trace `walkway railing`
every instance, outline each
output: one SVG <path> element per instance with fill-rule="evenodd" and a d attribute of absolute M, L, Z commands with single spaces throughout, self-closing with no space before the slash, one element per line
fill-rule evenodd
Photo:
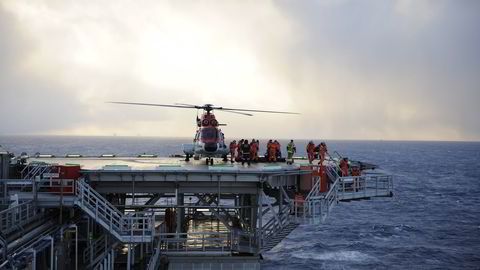
<path fill-rule="evenodd" d="M 32 201 L 28 201 L 20 204 L 16 206 L 6 209 L 0 212 L 0 231 L 4 234 L 8 234 L 27 224 L 31 223 L 32 221 L 37 220 L 43 216 L 38 213 L 40 213 L 38 209 L 34 207 Z"/>
<path fill-rule="evenodd" d="M 19 184 L 19 188 L 33 193 L 33 201 L 26 204 L 22 204 L 17 207 L 5 210 L 0 213 L 0 231 L 3 228 L 14 228 L 14 225 L 20 225 L 28 220 L 35 217 L 32 206 L 36 199 L 41 195 L 43 202 L 48 201 L 55 203 L 63 204 L 67 199 L 72 203 L 78 206 L 102 226 L 119 240 L 123 242 L 150 242 L 154 234 L 154 218 L 152 213 L 136 212 L 131 215 L 125 215 L 82 180 L 64 179 L 35 179 L 34 181 L 24 180 Z M 15 186 L 15 183 L 10 186 Z"/>
<path fill-rule="evenodd" d="M 355 176 L 351 176 L 343 177 L 339 178 L 338 192 L 338 196 L 339 200 L 348 200 L 363 199 L 373 197 L 388 197 L 392 196 L 393 188 L 393 176 L 384 174 L 367 174 L 369 175 Z"/>
<path fill-rule="evenodd" d="M 335 180 L 327 193 L 320 193 L 316 187 L 319 181 L 317 181 L 310 192 L 305 199 L 294 199 L 291 211 L 298 222 L 307 223 L 317 223 L 324 222 L 335 205 L 340 201 L 345 201 L 361 199 L 366 199 L 374 197 L 388 197 L 392 196 L 393 188 L 393 176 L 381 173 L 375 174 L 368 174 L 360 176 L 353 176 L 339 177 L 335 171 L 335 167 L 327 168 L 327 173 L 330 178 L 335 177 Z"/>
<path fill-rule="evenodd" d="M 232 241 L 232 232 L 190 232 L 188 233 L 164 233 L 160 235 L 161 239 L 160 249 L 165 253 L 174 251 L 178 252 L 201 251 L 203 252 L 208 251 L 220 251 L 220 252 L 233 250 L 234 241 Z"/>
<path fill-rule="evenodd" d="M 159 251 L 164 254 L 173 253 L 193 253 L 197 252 L 226 253 L 230 253 L 231 251 L 254 250 L 258 247 L 255 233 L 249 233 L 233 231 L 229 231 L 227 232 L 198 232 L 176 233 L 164 233 L 160 234 Z"/>

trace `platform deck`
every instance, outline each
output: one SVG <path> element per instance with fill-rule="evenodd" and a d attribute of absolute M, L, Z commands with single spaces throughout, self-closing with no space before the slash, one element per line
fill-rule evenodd
<path fill-rule="evenodd" d="M 292 170 L 298 170 L 300 165 L 307 165 L 306 160 L 289 165 L 283 162 L 271 163 L 251 163 L 251 165 L 243 164 L 236 162 L 232 163 L 229 161 L 225 162 L 220 159 L 216 160 L 212 166 L 205 164 L 205 160 L 193 160 L 186 162 L 182 157 L 150 157 L 146 158 L 138 157 L 85 157 L 73 158 L 53 157 L 51 158 L 29 158 L 28 163 L 39 162 L 43 162 L 51 164 L 68 165 L 76 164 L 81 165 L 82 170 L 87 171 L 95 171 L 100 170 L 105 171 L 114 170 L 118 171 L 129 170 L 137 171 L 144 170 L 166 171 L 170 170 L 199 171 L 214 171 L 218 170 L 225 171 L 252 172 L 262 172 Z"/>

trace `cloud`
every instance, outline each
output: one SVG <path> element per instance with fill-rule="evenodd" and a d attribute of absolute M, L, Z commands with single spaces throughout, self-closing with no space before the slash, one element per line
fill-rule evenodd
<path fill-rule="evenodd" d="M 210 103 L 231 107 L 301 111 L 301 117 L 257 115 L 253 118 L 217 113 L 221 121 L 229 124 L 225 129 L 227 136 L 370 139 L 480 139 L 479 109 L 475 101 L 479 100 L 480 38 L 476 27 L 480 22 L 477 1 L 376 1 L 362 2 L 345 0 L 296 2 L 284 1 L 181 2 L 133 1 L 112 4 L 108 1 L 65 2 L 61 1 L 3 1 L 0 5 L 0 34 L 4 37 L 0 51 L 0 113 L 11 116 L 4 124 L 0 133 L 51 134 L 188 136 L 194 131 L 194 111 L 108 105 L 103 102 L 109 100 L 166 103 Z"/>
<path fill-rule="evenodd" d="M 43 78 L 44 82 L 26 86 L 32 94 L 44 85 L 49 85 L 52 91 L 68 97 L 75 102 L 73 110 L 58 114 L 60 109 L 50 96 L 43 101 L 44 109 L 36 113 L 51 119 L 50 111 L 62 116 L 57 125 L 47 125 L 41 129 L 37 127 L 27 128 L 31 121 L 25 117 L 17 116 L 17 124 L 12 123 L 5 128 L 6 132 L 63 133 L 93 132 L 135 134 L 148 131 L 149 135 L 166 133 L 160 126 L 170 126 L 177 132 L 194 129 L 191 119 L 195 112 L 161 110 L 161 113 L 152 113 L 152 109 L 145 108 L 107 107 L 102 101 L 116 100 L 145 101 L 163 103 L 181 102 L 196 103 L 215 103 L 226 106 L 246 106 L 265 105 L 271 95 L 277 95 L 280 101 L 270 105 L 270 109 L 289 103 L 289 93 L 267 68 L 261 60 L 261 51 L 273 55 L 275 50 L 265 45 L 269 43 L 281 43 L 285 38 L 284 34 L 288 27 L 270 3 L 237 5 L 226 3 L 213 6 L 193 3 L 186 5 L 169 2 L 159 3 L 150 0 L 146 7 L 133 2 L 126 2 L 122 5 L 113 5 L 107 2 L 88 2 L 82 3 L 5 1 L 2 12 L 9 14 L 7 25 L 16 25 L 15 33 L 18 37 L 9 39 L 13 46 L 25 43 L 19 38 L 27 38 L 32 46 L 27 50 L 16 50 L 13 61 L 25 66 L 22 76 Z M 10 100 L 3 110 L 9 110 L 19 104 L 21 100 Z M 9 80 L 18 83 L 17 72 L 5 66 L 11 74 Z M 254 34 L 257 30 L 266 33 L 260 36 Z M 63 101 L 59 94 L 57 101 Z M 156 120 L 159 125 L 151 125 Z M 24 128 L 18 127 L 24 123 Z"/>
<path fill-rule="evenodd" d="M 474 103 L 480 96 L 478 90 L 480 63 L 480 54 L 474 47 L 479 47 L 480 39 L 475 27 L 480 22 L 480 18 L 474 11 L 479 5 L 473 1 L 460 3 L 452 1 L 425 1 L 420 5 L 411 6 L 407 1 L 390 2 L 380 1 L 361 2 L 345 1 L 331 5 L 323 3 L 317 6 L 311 2 L 293 5 L 289 1 L 283 8 L 302 33 L 293 51 L 306 53 L 292 54 L 294 68 L 286 72 L 306 105 L 316 101 L 317 107 L 309 109 L 309 116 L 320 118 L 321 126 L 316 127 L 325 137 L 397 139 L 479 139 L 480 127 L 474 118 L 480 111 Z M 308 125 L 297 127 L 303 131 Z"/>

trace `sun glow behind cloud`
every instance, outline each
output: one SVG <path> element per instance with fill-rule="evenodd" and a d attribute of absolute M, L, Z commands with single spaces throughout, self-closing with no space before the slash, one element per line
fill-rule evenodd
<path fill-rule="evenodd" d="M 262 41 L 253 33 L 256 27 L 271 28 L 272 42 L 282 42 L 275 36 L 276 32 L 284 35 L 288 33 L 288 24 L 280 14 L 275 12 L 270 3 L 257 3 L 252 11 L 253 4 L 242 5 L 244 10 L 249 12 L 252 22 L 242 23 L 238 11 L 238 6 L 226 3 L 214 5 L 221 11 L 199 4 L 191 4 L 187 8 L 168 2 L 159 3 L 155 0 L 144 4 L 150 8 L 143 8 L 136 2 L 126 2 L 122 5 L 110 5 L 106 2 L 93 2 L 69 4 L 62 2 L 50 2 L 6 1 L 3 6 L 17 17 L 23 32 L 34 44 L 26 62 L 26 68 L 30 72 L 57 82 L 64 86 L 66 91 L 80 100 L 93 117 L 106 112 L 111 113 L 119 108 L 104 109 L 103 101 L 113 99 L 166 103 L 177 102 L 204 103 L 220 103 L 224 106 L 246 107 L 266 104 L 274 94 L 279 99 L 268 109 L 289 108 L 289 94 L 282 81 L 272 75 L 258 59 L 263 50 L 260 46 Z M 74 134 L 101 134 L 122 133 L 133 135 L 127 130 L 134 126 L 138 130 L 134 134 L 150 129 L 152 136 L 157 130 L 141 126 L 142 121 L 132 121 L 112 127 L 90 128 L 91 124 L 85 124 L 84 133 L 81 124 L 71 128 L 63 128 L 47 131 L 51 133 Z M 135 89 L 120 87 L 114 81 L 130 80 Z M 171 117 L 172 122 L 183 121 L 189 123 L 187 118 Z M 185 116 L 185 112 L 167 114 Z M 277 26 L 282 26 L 282 31 L 277 30 Z M 276 22 L 271 25 L 264 22 Z M 238 94 L 232 99 L 234 93 Z"/>

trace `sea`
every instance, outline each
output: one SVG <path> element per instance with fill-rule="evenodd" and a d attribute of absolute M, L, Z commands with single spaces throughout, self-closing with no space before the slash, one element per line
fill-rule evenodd
<path fill-rule="evenodd" d="M 480 142 L 394 141 L 357 141 L 325 140 L 330 153 L 336 151 L 343 156 L 375 164 L 394 175 L 394 197 L 352 202 L 342 202 L 337 205 L 325 223 L 320 225 L 301 225 L 277 246 L 263 255 L 262 270 L 311 269 L 480 269 Z M 37 153 L 58 155 L 73 154 L 91 155 L 112 154 L 126 156 L 146 153 L 162 156 L 182 153 L 181 144 L 191 142 L 191 138 L 118 137 L 22 136 L 0 136 L 0 146 L 17 155 L 24 152 L 30 155 Z M 306 140 L 295 140 L 298 155 L 305 155 Z M 264 153 L 266 140 L 260 140 L 261 145 L 260 152 Z M 288 140 L 279 140 L 284 149 Z M 317 145 L 321 140 L 313 140 Z"/>

